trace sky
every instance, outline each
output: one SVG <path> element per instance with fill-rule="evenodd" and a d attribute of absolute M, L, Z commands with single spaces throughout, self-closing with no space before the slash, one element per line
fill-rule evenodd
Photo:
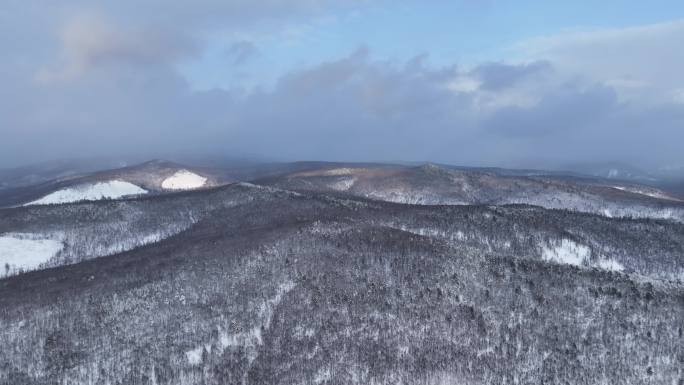
<path fill-rule="evenodd" d="M 466 165 L 549 168 L 578 163 L 623 162 L 645 168 L 684 166 L 684 10 L 682 1 L 596 1 L 392 0 L 97 0 L 3 0 L 0 7 L 0 168 L 67 157 L 130 156 L 155 158 L 174 154 L 249 157 L 272 160 L 391 161 L 427 161 Z"/>

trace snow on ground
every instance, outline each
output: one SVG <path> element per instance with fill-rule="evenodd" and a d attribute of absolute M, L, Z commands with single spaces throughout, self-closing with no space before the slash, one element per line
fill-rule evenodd
<path fill-rule="evenodd" d="M 606 270 L 619 272 L 624 270 L 624 266 L 615 260 L 609 259 L 598 260 L 597 267 Z"/>
<path fill-rule="evenodd" d="M 671 200 L 678 201 L 678 199 L 669 196 L 661 191 L 654 189 L 644 189 L 633 187 L 615 186 L 611 186 L 615 189 L 635 194 L 643 195 L 648 196 L 653 198 Z"/>
<path fill-rule="evenodd" d="M 0 235 L 0 277 L 21 270 L 32 270 L 37 268 L 42 264 L 48 261 L 62 250 L 63 246 L 62 242 L 33 234 L 15 233 L 8 233 Z M 9 271 L 6 270 L 9 266 Z"/>
<path fill-rule="evenodd" d="M 261 328 L 259 325 L 244 332 L 232 334 L 225 331 L 221 331 L 219 338 L 220 348 L 223 349 L 229 347 L 241 346 L 250 347 L 258 346 L 262 344 Z"/>
<path fill-rule="evenodd" d="M 191 172 L 187 170 L 179 170 L 173 175 L 165 179 L 162 183 L 162 188 L 170 190 L 187 190 L 196 189 L 202 187 L 206 184 L 207 178 L 201 176 Z"/>
<path fill-rule="evenodd" d="M 147 191 L 135 185 L 128 182 L 117 180 L 112 181 L 92 183 L 59 190 L 45 196 L 39 199 L 25 204 L 25 206 L 30 205 L 58 204 L 82 201 L 92 201 L 104 199 L 115 199 L 127 196 L 146 194 Z"/>
<path fill-rule="evenodd" d="M 588 247 L 566 239 L 565 239 L 550 245 L 542 246 L 542 258 L 547 261 L 576 266 L 582 266 L 584 261 L 589 259 L 590 255 L 590 250 Z"/>
<path fill-rule="evenodd" d="M 349 191 L 356 181 L 356 178 L 345 178 L 334 183 L 330 186 L 332 189 L 340 191 Z"/>
<path fill-rule="evenodd" d="M 326 368 L 322 368 L 318 370 L 314 377 L 313 381 L 316 385 L 317 384 L 329 383 L 332 377 L 330 369 L 327 366 Z"/>
<path fill-rule="evenodd" d="M 591 252 L 590 248 L 567 239 L 564 239 L 559 242 L 552 243 L 542 247 L 542 258 L 547 261 L 562 264 L 577 266 L 582 266 L 590 260 Z M 620 272 L 624 270 L 624 265 L 613 259 L 600 259 L 592 266 L 605 270 Z"/>
<path fill-rule="evenodd" d="M 426 191 L 416 190 L 398 187 L 399 188 L 371 191 L 365 194 L 367 198 L 403 204 L 422 205 L 470 205 L 471 203 L 460 199 L 445 197 Z"/>
<path fill-rule="evenodd" d="M 363 173 L 369 170 L 368 169 L 362 168 L 351 168 L 345 167 L 343 168 L 337 168 L 320 170 L 304 171 L 292 174 L 291 176 L 299 177 L 303 177 L 336 176 L 351 176 Z"/>
<path fill-rule="evenodd" d="M 245 332 L 232 334 L 225 331 L 220 331 L 219 340 L 220 348 L 224 349 L 230 346 L 238 346 L 253 347 L 263 345 L 262 329 L 269 330 L 273 315 L 275 310 L 282 300 L 285 295 L 295 287 L 295 283 L 291 281 L 286 281 L 279 284 L 274 297 L 265 301 L 260 305 L 259 316 L 260 322 L 251 329 Z"/>
<path fill-rule="evenodd" d="M 192 366 L 199 365 L 202 361 L 202 357 L 203 347 L 198 347 L 198 348 L 186 352 L 186 357 L 190 365 L 194 365 Z"/>
<path fill-rule="evenodd" d="M 322 175 L 329 176 L 336 176 L 351 175 L 358 171 L 358 169 L 348 168 L 338 168 L 334 169 L 329 169 L 322 173 Z"/>

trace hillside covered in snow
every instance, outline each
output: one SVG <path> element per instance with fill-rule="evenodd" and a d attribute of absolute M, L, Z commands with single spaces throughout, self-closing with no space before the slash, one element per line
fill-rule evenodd
<path fill-rule="evenodd" d="M 67 176 L 35 184 L 23 185 L 19 187 L 0 190 L 0 207 L 8 207 L 22 205 L 38 205 L 71 203 L 81 201 L 89 201 L 119 199 L 146 194 L 155 195 L 213 187 L 228 183 L 233 180 L 226 172 L 221 170 L 191 167 L 161 160 L 156 160 L 132 166 Z"/>
<path fill-rule="evenodd" d="M 634 185 L 616 186 L 614 181 L 591 180 L 591 182 L 559 176 L 537 175 L 531 176 L 511 175 L 489 171 L 457 169 L 429 164 L 417 167 L 395 166 L 338 167 L 316 169 L 261 179 L 257 183 L 291 190 L 325 192 L 407 204 L 430 205 L 486 205 L 525 204 L 554 209 L 561 209 L 598 214 L 609 217 L 626 217 L 668 219 L 684 222 L 684 202 L 655 188 Z"/>
<path fill-rule="evenodd" d="M 70 188 L 61 189 L 51 193 L 37 200 L 26 203 L 25 205 L 41 205 L 69 203 L 83 201 L 93 201 L 107 199 L 116 199 L 124 197 L 146 194 L 147 191 L 133 184 L 123 181 L 113 180 L 115 181 L 99 182 L 90 184 L 80 185 Z"/>
<path fill-rule="evenodd" d="M 83 384 L 362 384 L 519 383 L 610 384 L 677 383 L 682 377 L 684 301 L 684 224 L 673 218 L 615 216 L 566 206 L 592 198 L 598 209 L 676 208 L 676 202 L 600 185 L 574 184 L 568 181 L 402 166 L 316 166 L 303 169 L 300 164 L 277 175 L 266 175 L 254 181 L 211 186 L 180 171 L 161 175 L 157 181 L 135 184 L 151 192 L 113 199 L 12 207 L 0 209 L 0 382 L 17 385 L 66 383 Z M 147 188 L 172 177 L 173 186 L 194 188 L 161 192 Z M 518 201 L 555 196 L 562 208 Z"/>

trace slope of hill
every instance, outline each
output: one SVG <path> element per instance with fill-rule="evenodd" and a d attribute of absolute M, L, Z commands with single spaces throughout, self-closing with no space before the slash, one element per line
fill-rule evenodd
<path fill-rule="evenodd" d="M 16 208 L 2 211 L 0 231 L 32 232 L 81 222 L 79 243 L 95 245 L 109 238 L 90 239 L 121 212 L 144 211 L 138 218 L 126 218 L 131 234 L 163 228 L 180 217 L 196 215 L 191 225 L 163 240 L 119 254 L 93 259 L 89 251 L 81 255 L 81 262 L 0 279 L 0 344 L 6 348 L 0 349 L 0 381 L 17 385 L 63 383 L 219 384 L 234 383 L 263 384 L 324 383 L 343 384 L 448 383 L 612 383 L 617 384 L 676 383 L 681 377 L 684 288 L 681 279 L 669 276 L 683 269 L 684 226 L 673 221 L 620 219 L 528 206 L 420 206 L 311 193 L 299 194 L 245 183 L 219 188 L 119 201 Z"/>
<path fill-rule="evenodd" d="M 150 193 L 155 194 L 181 190 L 188 190 L 213 187 L 231 181 L 219 170 L 196 168 L 165 161 L 156 160 L 137 165 L 128 167 L 95 172 L 61 178 L 38 184 L 0 191 L 0 207 L 27 204 L 48 204 L 76 202 L 82 200 L 116 199 L 128 196 Z"/>
<path fill-rule="evenodd" d="M 610 181 L 602 183 L 595 180 L 588 182 L 556 176 L 514 176 L 474 170 L 451 169 L 428 164 L 417 167 L 341 167 L 317 169 L 259 180 L 256 183 L 300 191 L 332 192 L 400 203 L 429 205 L 442 204 L 456 205 L 471 204 L 529 204 L 548 208 L 565 209 L 598 214 L 610 217 L 642 217 L 668 219 L 684 221 L 684 203 L 662 191 L 650 187 L 622 184 Z"/>
<path fill-rule="evenodd" d="M 40 263 L 40 267 L 51 267 L 80 262 L 84 260 L 117 253 L 159 241 L 187 229 L 217 208 L 235 205 L 255 198 L 263 190 L 250 191 L 247 195 L 239 193 L 239 185 L 229 189 L 206 189 L 200 193 L 186 192 L 124 200 L 85 202 L 74 204 L 17 207 L 0 210 L 0 236 L 10 237 L 16 233 L 32 238 L 58 242 L 63 245 L 58 251 Z M 21 263 L 13 263 L 6 273 L 15 273 L 19 271 Z"/>
<path fill-rule="evenodd" d="M 540 258 L 553 259 L 571 249 L 578 247 L 584 251 L 579 266 L 620 266 L 619 270 L 660 279 L 677 279 L 684 271 L 684 263 L 679 256 L 684 253 L 684 225 L 652 220 L 611 219 L 600 216 L 555 210 L 546 210 L 529 206 L 402 206 L 373 201 L 348 199 L 341 202 L 375 208 L 372 215 L 363 215 L 359 220 L 417 234 L 441 239 L 445 242 L 504 253 L 523 254 Z M 44 264 L 48 267 L 74 263 L 101 256 L 109 255 L 159 241 L 191 227 L 221 209 L 239 205 L 269 196 L 298 197 L 296 193 L 242 183 L 214 189 L 125 200 L 5 209 L 0 210 L 0 234 L 18 233 L 32 236 L 37 239 L 49 239 L 61 242 L 65 245 L 59 253 Z"/>
<path fill-rule="evenodd" d="M 60 179 L 119 167 L 125 163 L 119 159 L 106 159 L 98 158 L 96 159 L 63 159 L 11 168 L 0 168 L 0 190 L 17 188 L 40 184 L 56 179 Z"/>
<path fill-rule="evenodd" d="M 43 205 L 69 203 L 83 201 L 93 201 L 107 199 L 116 199 L 124 197 L 146 194 L 147 191 L 131 183 L 117 180 L 111 180 L 111 181 L 91 183 L 92 184 L 82 184 L 71 187 L 58 190 L 47 195 L 37 200 L 26 203 L 25 205 Z"/>

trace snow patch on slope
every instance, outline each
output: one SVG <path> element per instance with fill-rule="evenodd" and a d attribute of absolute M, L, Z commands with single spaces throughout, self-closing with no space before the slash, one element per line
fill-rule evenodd
<path fill-rule="evenodd" d="M 334 176 L 353 175 L 356 171 L 357 173 L 358 169 L 348 168 L 338 168 L 336 169 L 329 169 L 322 173 L 322 175 L 329 176 Z"/>
<path fill-rule="evenodd" d="M 356 178 L 345 178 L 334 183 L 330 186 L 333 190 L 342 191 L 349 191 L 356 181 Z"/>
<path fill-rule="evenodd" d="M 189 351 L 186 351 L 185 354 L 189 364 L 193 366 L 196 366 L 202 363 L 203 359 L 202 360 L 204 349 L 209 353 L 211 352 L 211 345 L 204 345 L 206 346 L 201 346 Z"/>
<path fill-rule="evenodd" d="M 580 267 L 590 263 L 591 249 L 586 246 L 567 239 L 564 239 L 559 242 L 552 243 L 542 247 L 542 258 L 546 261 L 561 264 L 576 266 Z M 594 267 L 605 270 L 617 272 L 621 272 L 625 269 L 623 265 L 614 259 L 600 259 L 590 264 Z"/>
<path fill-rule="evenodd" d="M 330 177 L 335 176 L 351 176 L 360 174 L 368 171 L 368 169 L 362 168 L 354 168 L 345 167 L 341 168 L 337 168 L 319 170 L 305 171 L 300 172 L 290 175 L 296 177 L 315 177 L 326 176 Z"/>
<path fill-rule="evenodd" d="M 624 266 L 618 262 L 614 260 L 610 259 L 602 259 L 604 260 L 599 260 L 596 266 L 599 268 L 606 270 L 620 272 L 624 270 Z"/>
<path fill-rule="evenodd" d="M 33 205 L 59 204 L 83 201 L 93 201 L 105 199 L 115 199 L 127 196 L 146 194 L 147 191 L 135 185 L 128 182 L 116 180 L 95 183 L 77 186 L 56 191 L 37 200 L 25 204 L 24 206 Z"/>
<path fill-rule="evenodd" d="M 316 384 L 320 384 L 329 383 L 332 377 L 330 369 L 326 367 L 327 368 L 322 368 L 317 371 L 312 381 Z"/>
<path fill-rule="evenodd" d="M 367 198 L 403 204 L 422 205 L 470 205 L 471 203 L 460 199 L 440 196 L 440 195 L 427 191 L 416 190 L 403 188 L 393 188 L 395 189 L 390 189 L 371 191 L 365 194 Z"/>
<path fill-rule="evenodd" d="M 542 259 L 551 262 L 576 266 L 582 266 L 584 262 L 590 258 L 590 248 L 567 239 L 564 239 L 559 242 L 549 245 L 542 246 Z"/>
<path fill-rule="evenodd" d="M 663 192 L 655 189 L 650 189 L 633 187 L 615 186 L 611 186 L 615 189 L 622 191 L 646 196 L 658 199 L 663 199 L 667 200 L 680 201 L 677 199 L 669 196 Z"/>
<path fill-rule="evenodd" d="M 63 243 L 57 240 L 46 238 L 35 234 L 15 233 L 8 233 L 0 236 L 0 277 L 21 270 L 32 270 L 36 269 L 59 253 L 63 248 Z"/>
<path fill-rule="evenodd" d="M 274 297 L 267 300 L 260 304 L 258 317 L 260 321 L 252 328 L 244 332 L 231 334 L 225 331 L 220 331 L 219 338 L 219 346 L 221 351 L 225 348 L 234 346 L 255 347 L 263 345 L 262 329 L 268 330 L 271 324 L 273 315 L 276 308 L 280 303 L 285 295 L 291 291 L 295 287 L 295 283 L 291 281 L 285 281 L 278 286 Z M 250 362 L 254 357 L 252 355 Z"/>
<path fill-rule="evenodd" d="M 196 189 L 202 187 L 206 184 L 207 178 L 201 176 L 191 172 L 187 170 L 179 170 L 173 175 L 165 179 L 162 183 L 162 188 L 169 190 L 187 190 Z"/>

